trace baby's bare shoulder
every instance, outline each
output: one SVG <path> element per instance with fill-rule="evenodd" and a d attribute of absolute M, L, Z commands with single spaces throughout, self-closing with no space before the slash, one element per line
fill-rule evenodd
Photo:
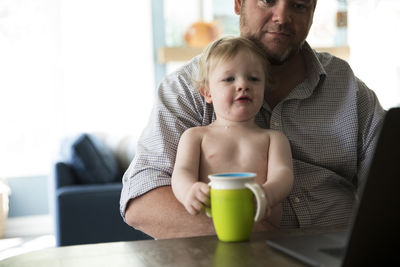
<path fill-rule="evenodd" d="M 271 129 L 263 129 L 263 134 L 264 134 L 270 138 L 279 139 L 287 139 L 286 135 L 280 131 Z"/>
<path fill-rule="evenodd" d="M 190 138 L 198 137 L 202 137 L 207 131 L 207 127 L 203 126 L 196 126 L 198 127 L 194 127 L 186 129 L 182 135 L 181 139 L 182 138 L 192 137 Z"/>

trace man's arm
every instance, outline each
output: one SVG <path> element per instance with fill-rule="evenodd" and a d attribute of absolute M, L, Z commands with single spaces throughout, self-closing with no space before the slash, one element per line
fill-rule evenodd
<path fill-rule="evenodd" d="M 361 183 L 363 183 L 368 174 L 369 169 L 374 153 L 375 149 L 386 112 L 382 107 L 375 93 L 371 90 L 360 80 L 358 80 L 358 87 L 359 89 L 357 93 L 358 103 L 359 135 L 360 133 L 358 148 L 358 171 L 357 178 L 358 188 L 360 188 Z"/>
<path fill-rule="evenodd" d="M 197 236 L 204 235 L 215 235 L 215 232 L 211 218 L 209 218 L 203 213 L 194 216 L 189 214 L 181 203 L 175 197 L 170 186 L 164 186 L 152 190 L 137 198 L 133 199 L 128 203 L 125 215 L 125 219 L 128 224 L 133 227 L 157 239 Z"/>
<path fill-rule="evenodd" d="M 187 237 L 207 235 L 215 235 L 215 231 L 211 218 L 207 217 L 204 212 L 194 216 L 189 214 L 180 202 L 175 197 L 170 186 L 165 186 L 154 189 L 135 199 L 133 199 L 128 203 L 125 215 L 126 222 L 131 226 L 157 239 L 161 239 Z M 276 229 L 265 219 L 254 225 L 253 231 L 257 232 Z"/>
<path fill-rule="evenodd" d="M 174 165 L 178 143 L 181 135 L 186 129 L 197 126 L 209 124 L 212 117 L 212 109 L 206 107 L 200 93 L 195 90 L 191 84 L 192 77 L 197 70 L 197 60 L 194 59 L 180 69 L 166 77 L 158 88 L 156 101 L 151 114 L 148 124 L 144 130 L 138 143 L 135 158 L 124 175 L 123 180 L 123 188 L 121 193 L 120 208 L 121 214 L 129 225 L 141 230 L 147 234 L 156 238 L 163 238 L 189 236 L 193 236 L 201 234 L 213 234 L 214 232 L 211 220 L 204 215 L 191 216 L 178 201 L 173 194 L 171 187 L 171 176 Z"/>

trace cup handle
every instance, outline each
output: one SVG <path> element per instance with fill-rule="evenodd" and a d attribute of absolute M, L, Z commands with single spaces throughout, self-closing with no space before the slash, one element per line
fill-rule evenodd
<path fill-rule="evenodd" d="M 209 217 L 211 218 L 212 217 L 211 212 L 211 207 L 206 207 L 205 210 L 205 214 Z M 211 182 L 209 182 L 208 185 L 211 189 Z"/>
<path fill-rule="evenodd" d="M 260 221 L 264 216 L 265 211 L 267 203 L 267 200 L 263 191 L 260 185 L 254 182 L 255 183 L 246 183 L 245 186 L 251 190 L 255 196 L 256 198 L 257 204 L 257 208 L 254 220 L 256 222 Z"/>

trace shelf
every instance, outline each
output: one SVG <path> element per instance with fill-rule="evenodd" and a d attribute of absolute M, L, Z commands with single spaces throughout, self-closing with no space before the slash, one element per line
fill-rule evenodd
<path fill-rule="evenodd" d="M 181 46 L 183 47 L 161 47 L 158 51 L 158 63 L 163 64 L 170 62 L 174 62 L 187 61 L 199 54 L 203 51 L 203 48 L 196 48 Z M 336 56 L 345 60 L 349 60 L 350 50 L 349 46 L 338 46 L 334 47 L 315 47 L 314 49 L 320 52 L 328 52 Z"/>
<path fill-rule="evenodd" d="M 204 48 L 197 48 L 187 47 L 181 46 L 183 47 L 161 47 L 158 51 L 158 62 L 161 64 L 165 64 L 169 62 L 172 62 L 187 61 L 194 57 L 202 52 Z"/>
<path fill-rule="evenodd" d="M 335 56 L 345 60 L 347 61 L 349 59 L 350 53 L 350 47 L 348 46 L 335 46 L 331 47 L 313 47 L 316 51 L 321 52 L 327 52 Z"/>

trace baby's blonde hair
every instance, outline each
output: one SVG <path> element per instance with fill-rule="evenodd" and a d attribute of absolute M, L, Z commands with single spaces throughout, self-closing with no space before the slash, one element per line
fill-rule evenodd
<path fill-rule="evenodd" d="M 206 47 L 203 52 L 199 59 L 198 66 L 199 70 L 198 77 L 194 78 L 193 81 L 194 86 L 199 90 L 204 86 L 208 91 L 208 80 L 210 72 L 218 63 L 226 61 L 231 59 L 238 54 L 239 51 L 245 51 L 255 56 L 261 63 L 265 73 L 265 79 L 266 87 L 268 87 L 268 74 L 270 65 L 264 50 L 251 40 L 244 37 L 224 37 L 215 41 Z"/>

